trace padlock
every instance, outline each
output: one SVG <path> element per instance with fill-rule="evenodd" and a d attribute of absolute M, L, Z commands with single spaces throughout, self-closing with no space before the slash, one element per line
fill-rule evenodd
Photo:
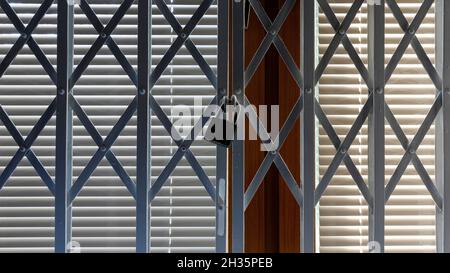
<path fill-rule="evenodd" d="M 225 98 L 214 118 L 212 118 L 209 126 L 204 136 L 204 139 L 210 142 L 223 147 L 230 147 L 234 139 L 236 139 L 237 131 L 238 127 L 237 126 L 240 108 L 238 104 L 236 99 L 234 97 L 231 99 Z M 228 112 L 232 108 L 232 113 Z M 220 129 L 218 125 L 222 125 Z"/>

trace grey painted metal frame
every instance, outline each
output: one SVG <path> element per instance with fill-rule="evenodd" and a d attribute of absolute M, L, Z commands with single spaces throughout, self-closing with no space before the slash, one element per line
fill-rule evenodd
<path fill-rule="evenodd" d="M 228 149 L 217 144 L 216 159 L 216 232 L 216 253 L 223 253 L 227 252 L 227 202 L 226 204 L 227 197 Z M 228 43 L 229 27 L 229 2 L 226 0 L 218 0 L 218 52 L 217 61 L 218 65 L 217 70 L 217 93 L 218 101 L 221 102 L 228 94 L 228 71 L 229 47 Z"/>
<path fill-rule="evenodd" d="M 385 28 L 385 9 L 384 0 L 370 4 L 368 8 L 368 51 L 369 73 L 369 92 L 373 98 L 371 110 L 369 114 L 369 134 L 368 181 L 370 190 L 373 198 L 372 206 L 369 207 L 369 241 L 377 243 L 381 252 L 384 252 L 384 213 L 385 167 L 385 130 L 384 107 L 385 67 L 384 63 L 385 55 L 384 50 Z"/>
<path fill-rule="evenodd" d="M 303 0 L 301 7 L 301 68 L 303 73 L 304 83 L 302 91 L 303 91 L 304 103 L 303 110 L 300 121 L 301 129 L 301 160 L 300 164 L 302 187 L 304 196 L 303 199 L 303 205 L 301 209 L 301 225 L 300 229 L 301 235 L 301 251 L 308 253 L 314 252 L 315 216 L 315 202 L 314 198 L 316 186 L 316 166 L 316 149 L 315 90 L 316 86 L 315 77 L 315 55 L 316 23 L 315 18 L 316 14 L 315 5 L 315 1 L 311 1 Z"/>
<path fill-rule="evenodd" d="M 149 192 L 151 181 L 151 112 L 149 100 L 150 86 L 150 76 L 152 63 L 151 58 L 152 47 L 151 38 L 152 30 L 151 26 L 152 8 L 152 0 L 139 0 L 138 5 L 138 78 L 137 121 L 137 156 L 136 197 L 136 251 L 142 253 L 146 253 L 150 251 L 150 205 L 148 192 Z"/>
<path fill-rule="evenodd" d="M 232 232 L 231 248 L 233 253 L 243 253 L 245 250 L 244 246 L 245 242 L 245 218 L 244 195 L 245 187 L 244 183 L 245 177 L 245 149 L 243 136 L 237 136 L 238 138 L 232 143 Z M 232 93 L 240 104 L 244 106 L 245 88 L 245 82 L 244 77 L 245 69 L 244 56 L 245 52 L 244 49 L 245 41 L 244 37 L 245 21 L 245 5 L 244 0 L 234 0 L 232 4 L 232 30 L 233 36 L 232 41 L 233 53 L 232 60 L 233 58 L 232 81 L 233 79 Z M 244 115 L 239 115 L 238 120 L 239 125 L 244 127 L 245 121 Z"/>
<path fill-rule="evenodd" d="M 436 208 L 436 238 L 437 252 L 450 253 L 450 125 L 448 122 L 450 119 L 450 72 L 449 68 L 450 58 L 450 2 L 443 0 L 437 0 L 435 5 L 436 15 L 436 61 L 437 69 L 442 78 L 442 86 L 438 86 L 437 90 L 437 94 L 442 94 L 442 108 L 437 117 L 435 125 L 436 125 L 436 181 L 439 192 L 442 199 L 442 206 Z"/>
<path fill-rule="evenodd" d="M 72 225 L 72 204 L 70 198 L 70 191 L 72 184 L 72 125 L 73 121 L 72 110 L 69 104 L 69 96 L 72 92 L 72 88 L 70 82 L 73 68 L 74 20 L 74 6 L 72 0 L 59 0 L 57 9 L 58 13 L 57 18 L 58 23 L 57 60 L 57 84 L 56 107 L 56 142 L 55 167 L 55 252 L 63 253 L 70 252 L 71 247 Z"/>

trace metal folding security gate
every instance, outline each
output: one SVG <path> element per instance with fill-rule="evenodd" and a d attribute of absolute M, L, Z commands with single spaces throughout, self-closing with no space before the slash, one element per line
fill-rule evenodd
<path fill-rule="evenodd" d="M 152 94 L 152 89 L 181 48 L 185 46 L 217 92 L 209 106 L 214 106 L 226 96 L 227 88 L 228 31 L 226 27 L 218 28 L 218 66 L 216 74 L 189 37 L 215 0 L 203 0 L 196 11 L 183 28 L 164 0 L 138 0 L 138 66 L 136 71 L 113 39 L 111 35 L 135 0 L 124 0 L 109 22 L 104 26 L 86 0 L 57 0 L 57 69 L 55 70 L 47 57 L 33 38 L 33 32 L 55 0 L 44 0 L 28 25 L 24 26 L 22 22 L 7 0 L 0 0 L 0 6 L 21 35 L 0 64 L 0 76 L 2 76 L 24 45 L 28 45 L 56 87 L 56 96 L 25 140 L 0 104 L 0 119 L 19 147 L 15 154 L 0 176 L 0 191 L 25 156 L 55 197 L 55 252 L 69 252 L 71 247 L 72 213 L 72 204 L 102 159 L 106 158 L 125 186 L 136 201 L 136 252 L 150 252 L 150 205 L 183 157 L 189 162 L 207 192 L 216 204 L 216 252 L 226 252 L 225 218 L 226 180 L 226 148 L 217 147 L 217 164 L 216 185 L 213 184 L 192 152 L 189 148 L 210 118 L 203 115 L 185 140 L 171 128 L 174 126 Z M 103 138 L 72 93 L 73 88 L 104 44 L 108 47 L 136 88 L 136 95 L 107 137 Z M 154 113 L 179 148 L 155 182 L 150 185 L 150 128 L 151 112 Z M 137 113 L 137 179 L 134 183 L 110 149 L 136 111 Z M 97 145 L 98 149 L 77 179 L 72 184 L 72 113 L 73 111 Z M 151 25 L 152 3 L 154 3 L 178 36 L 156 67 L 151 72 Z M 32 145 L 54 114 L 56 114 L 56 165 L 54 181 L 31 149 Z M 74 5 L 78 5 L 98 33 L 98 37 L 76 68 L 73 68 L 74 26 Z M 220 0 L 218 4 L 218 25 L 228 26 L 228 1 Z"/>
<path fill-rule="evenodd" d="M 228 5 L 232 6 L 233 95 L 242 106 L 251 105 L 244 92 L 270 46 L 274 45 L 301 91 L 300 96 L 276 139 L 264 144 L 269 147 L 269 151 L 248 188 L 245 188 L 245 142 L 242 137 L 232 143 L 232 238 L 230 243 L 234 252 L 244 252 L 245 211 L 255 195 L 271 165 L 275 164 L 301 209 L 301 251 L 314 253 L 315 209 L 338 167 L 343 162 L 366 200 L 369 208 L 369 241 L 377 243 L 384 251 L 384 217 L 385 205 L 398 183 L 408 164 L 412 162 L 436 204 L 437 248 L 439 252 L 450 252 L 450 126 L 450 119 L 450 2 L 443 0 L 425 0 L 410 25 L 394 0 L 368 0 L 369 68 L 365 66 L 346 33 L 365 0 L 356 0 L 341 23 L 326 0 L 286 0 L 274 22 L 270 19 L 259 0 L 248 0 L 267 33 L 248 67 L 244 63 L 245 0 L 218 0 L 218 66 L 216 74 L 189 37 L 215 0 L 204 0 L 183 28 L 164 0 L 138 0 L 138 67 L 136 72 L 111 35 L 135 0 L 124 0 L 108 24 L 103 25 L 86 0 L 58 0 L 58 30 L 57 69 L 55 70 L 33 37 L 32 33 L 55 0 L 44 0 L 26 27 L 6 0 L 1 0 L 0 5 L 21 36 L 0 63 L 1 77 L 26 43 L 55 85 L 55 97 L 25 140 L 0 104 L 0 119 L 16 142 L 19 148 L 0 176 L 0 190 L 4 186 L 22 159 L 26 157 L 55 197 L 55 252 L 66 252 L 70 250 L 72 204 L 102 159 L 106 158 L 136 201 L 136 252 L 150 252 L 150 205 L 183 157 L 189 162 L 205 189 L 216 204 L 216 252 L 226 252 L 226 202 L 227 152 L 225 147 L 217 147 L 217 167 L 216 184 L 212 183 L 190 149 L 197 135 L 210 119 L 204 115 L 185 140 L 179 135 L 173 136 L 172 123 L 152 94 L 152 89 L 180 49 L 185 46 L 218 93 L 209 105 L 216 106 L 228 95 Z M 108 47 L 136 88 L 136 96 L 105 139 L 103 138 L 71 92 L 74 86 L 104 44 Z M 408 139 L 385 101 L 384 88 L 409 44 L 413 48 L 436 87 L 436 98 L 423 124 L 412 141 Z M 368 98 L 347 136 L 341 141 L 316 97 L 317 84 L 341 42 L 368 87 Z M 155 182 L 150 185 L 150 112 L 155 114 L 166 130 L 171 134 L 178 149 Z M 137 112 L 137 179 L 133 182 L 110 149 L 135 112 Z M 76 181 L 72 183 L 72 111 L 77 116 L 99 148 Z M 151 69 L 151 3 L 154 3 L 178 36 L 155 69 Z M 77 67 L 73 70 L 73 23 L 74 4 L 80 7 L 98 33 L 98 37 Z M 56 116 L 56 173 L 54 181 L 31 148 L 33 144 L 54 113 Z M 301 44 L 301 65 L 299 69 L 278 33 L 297 1 L 301 2 L 301 32 L 298 39 Z M 280 149 L 299 118 L 301 126 L 301 187 L 297 182 L 281 156 Z M 366 120 L 369 120 L 369 177 L 366 183 L 348 153 L 350 146 Z M 326 132 L 336 149 L 336 153 L 328 169 L 316 186 L 316 118 Z M 385 186 L 384 158 L 385 154 L 385 120 L 389 123 L 406 152 L 393 175 Z M 432 63 L 415 34 L 433 2 L 436 6 L 436 68 Z M 385 2 L 391 10 L 405 34 L 395 53 L 386 67 L 384 62 Z M 418 148 L 434 121 L 436 125 L 436 184 L 432 181 L 416 153 Z M 324 55 L 316 66 L 316 13 L 318 3 L 335 31 L 335 35 Z M 261 122 L 253 122 L 252 126 L 258 128 L 261 139 L 271 139 Z M 243 115 L 237 122 L 244 124 L 246 119 Z M 272 143 L 280 143 L 274 150 Z"/>
<path fill-rule="evenodd" d="M 385 221 L 385 205 L 408 165 L 411 161 L 436 204 L 437 252 L 450 252 L 450 198 L 449 194 L 450 172 L 450 135 L 449 115 L 450 91 L 449 80 L 450 2 L 443 0 L 424 0 L 414 20 L 409 24 L 395 0 L 368 0 L 368 69 L 347 35 L 348 30 L 365 0 L 355 0 L 341 23 L 326 0 L 300 0 L 301 28 L 299 39 L 301 46 L 301 66 L 298 68 L 278 33 L 297 0 L 286 0 L 273 23 L 258 0 L 248 0 L 267 33 L 247 68 L 244 64 L 244 13 L 245 7 L 244 0 L 233 0 L 233 93 L 244 107 L 250 104 L 245 94 L 245 89 L 269 48 L 273 44 L 299 87 L 302 95 L 292 110 L 275 141 L 279 144 L 278 148 L 268 153 L 248 187 L 245 189 L 245 168 L 244 141 L 235 141 L 233 145 L 233 165 L 232 194 L 233 198 L 232 243 L 232 252 L 244 252 L 245 211 L 260 186 L 272 163 L 275 164 L 301 209 L 300 222 L 301 239 L 299 243 L 303 252 L 315 252 L 315 209 L 340 164 L 344 163 L 368 205 L 369 211 L 369 247 L 369 251 L 384 251 Z M 318 83 L 340 43 L 342 44 L 368 88 L 368 98 L 345 138 L 341 141 L 315 95 Z M 384 88 L 410 44 L 436 87 L 436 98 L 422 125 L 410 143 L 385 100 Z M 301 127 L 301 163 L 301 185 L 298 184 L 278 151 L 299 118 Z M 348 152 L 351 144 L 367 119 L 369 126 L 369 172 L 367 185 Z M 328 168 L 316 186 L 316 118 L 337 150 Z M 415 34 L 433 3 L 436 11 L 436 68 L 432 63 Z M 385 187 L 385 119 L 390 125 L 405 151 L 404 155 L 392 176 Z M 431 179 L 416 153 L 418 148 L 434 121 L 436 125 L 436 185 Z M 392 12 L 405 34 L 389 63 L 385 67 L 385 4 Z M 316 67 L 316 4 L 318 4 L 336 33 Z M 270 138 L 262 125 L 254 122 L 250 125 L 257 129 L 261 140 Z M 245 122 L 245 116 L 238 121 Z"/>

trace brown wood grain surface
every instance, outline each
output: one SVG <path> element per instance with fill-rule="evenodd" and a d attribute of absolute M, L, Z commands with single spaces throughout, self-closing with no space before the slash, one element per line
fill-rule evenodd
<path fill-rule="evenodd" d="M 299 226 L 299 208 L 275 166 L 272 166 L 264 180 L 262 185 L 246 212 L 245 223 L 245 238 L 246 252 L 298 252 L 300 243 Z M 285 65 L 274 46 L 272 45 L 247 88 L 246 93 L 249 99 L 255 106 L 263 105 L 280 105 L 280 128 L 286 119 L 299 96 L 300 92 Z M 281 30 L 280 34 L 295 61 L 299 66 L 300 56 L 300 6 L 298 1 Z M 300 172 L 300 128 L 298 121 L 283 147 L 281 153 L 295 178 L 299 182 Z M 266 33 L 255 13 L 251 10 L 249 25 L 245 33 L 246 45 L 246 64 L 248 65 Z M 247 140 L 245 151 L 245 171 L 246 187 L 250 183 L 265 156 L 265 152 L 260 152 L 260 141 Z M 260 0 L 270 17 L 273 21 L 285 0 Z M 229 226 L 231 231 L 231 220 Z"/>

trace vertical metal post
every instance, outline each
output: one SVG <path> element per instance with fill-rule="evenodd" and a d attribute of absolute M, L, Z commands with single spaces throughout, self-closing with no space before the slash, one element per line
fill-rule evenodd
<path fill-rule="evenodd" d="M 369 66 L 370 82 L 369 91 L 373 97 L 373 104 L 369 116 L 369 155 L 368 162 L 369 188 L 373 197 L 373 204 L 369 208 L 369 239 L 371 248 L 375 244 L 380 251 L 384 253 L 385 211 L 385 129 L 384 113 L 385 63 L 385 51 L 384 47 L 385 35 L 385 13 L 384 0 L 370 2 L 368 6 L 368 41 L 369 53 L 368 58 Z"/>
<path fill-rule="evenodd" d="M 69 105 L 69 96 L 72 91 L 70 88 L 70 79 L 73 69 L 73 22 L 74 11 L 73 0 L 59 0 L 57 11 L 57 30 L 58 34 L 57 41 L 57 82 L 56 115 L 56 147 L 55 170 L 55 252 L 62 253 L 70 251 L 71 234 L 72 226 L 72 205 L 70 201 L 69 194 L 72 182 L 72 111 Z"/>
<path fill-rule="evenodd" d="M 216 156 L 216 253 L 225 253 L 227 248 L 226 221 L 227 214 L 226 213 L 226 199 L 227 163 L 228 159 L 227 148 L 217 145 Z M 218 82 L 217 95 L 219 104 L 227 96 L 228 86 L 228 35 L 229 31 L 228 24 L 228 20 L 229 2 L 226 0 L 218 0 L 218 43 L 217 72 Z"/>
<path fill-rule="evenodd" d="M 436 208 L 436 240 L 437 252 L 450 253 L 450 122 L 450 35 L 450 2 L 443 0 L 437 0 L 435 9 L 436 11 L 436 62 L 437 70 L 442 79 L 442 89 L 436 92 L 443 92 L 442 108 L 437 117 L 435 125 L 436 142 L 435 145 L 436 165 L 435 167 L 437 187 L 442 197 L 442 209 Z"/>
<path fill-rule="evenodd" d="M 137 169 L 136 208 L 136 251 L 139 253 L 146 253 L 150 251 L 150 215 L 149 192 L 151 181 L 151 152 L 150 148 L 151 128 L 151 113 L 149 97 L 150 87 L 151 53 L 151 12 L 152 14 L 151 4 L 152 0 L 139 0 L 138 5 L 138 79 L 137 134 Z"/>
<path fill-rule="evenodd" d="M 316 142 L 315 129 L 315 51 L 315 32 L 316 27 L 315 20 L 315 1 L 306 0 L 302 0 L 301 7 L 301 69 L 303 73 L 304 83 L 303 87 L 304 105 L 300 120 L 301 126 L 301 185 L 304 194 L 303 203 L 301 210 L 300 224 L 301 234 L 301 251 L 305 253 L 310 253 L 314 252 L 315 208 L 315 190 L 316 154 L 315 146 Z"/>
<path fill-rule="evenodd" d="M 232 171 L 232 253 L 240 253 L 244 252 L 245 241 L 244 234 L 245 217 L 244 198 L 244 182 L 245 178 L 244 165 L 245 159 L 244 148 L 244 136 L 237 136 L 238 139 L 234 140 L 232 147 L 232 162 L 233 166 Z M 245 91 L 244 72 L 245 68 L 244 57 L 244 0 L 234 0 L 232 5 L 233 31 L 233 92 L 240 104 L 244 106 Z M 240 126 L 245 126 L 245 116 L 241 113 L 239 120 Z"/>

